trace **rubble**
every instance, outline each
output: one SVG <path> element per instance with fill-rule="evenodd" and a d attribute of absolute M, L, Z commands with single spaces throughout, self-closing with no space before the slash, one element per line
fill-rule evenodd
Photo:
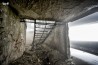
<path fill-rule="evenodd" d="M 58 51 L 51 49 L 47 48 L 47 49 L 41 46 L 41 47 L 38 48 L 33 51 L 27 51 L 23 53 L 25 54 L 21 55 L 23 56 L 14 61 L 8 64 L 11 65 L 66 65 L 68 64 L 67 63 L 63 61 L 63 55 L 58 52 Z M 70 64 L 69 64 L 68 65 L 72 65 Z"/>

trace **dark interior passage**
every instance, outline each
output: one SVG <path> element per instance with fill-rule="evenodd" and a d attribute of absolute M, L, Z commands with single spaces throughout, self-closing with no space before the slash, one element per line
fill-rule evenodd
<path fill-rule="evenodd" d="M 80 63 L 80 64 L 84 64 L 87 63 L 78 59 L 85 56 L 85 55 L 72 52 L 74 53 L 74 58 L 72 58 L 71 51 L 80 52 L 78 53 L 82 53 L 86 50 L 81 51 L 77 49 L 74 49 L 70 50 L 70 46 L 73 47 L 74 47 L 74 45 L 70 45 L 69 31 L 70 29 L 68 25 L 69 22 L 74 22 L 89 15 L 94 13 L 98 11 L 98 0 L 1 0 L 0 3 L 0 65 L 74 65 Z M 94 60 L 96 61 L 91 61 L 93 64 L 93 62 L 96 63 L 92 65 L 94 65 L 98 64 L 96 59 L 97 57 L 93 54 L 94 55 L 90 54 L 89 53 L 90 57 L 88 58 L 92 57 L 93 58 L 89 60 Z M 96 20 L 97 23 L 97 14 L 95 17 L 91 17 L 90 21 L 86 20 L 87 22 L 95 22 L 91 20 Z M 86 48 L 91 47 L 89 46 L 84 45 L 80 45 L 78 46 L 83 46 Z M 85 23 L 84 21 L 80 23 L 76 23 L 80 25 Z M 85 54 L 89 54 L 88 53 L 89 52 L 85 52 Z M 74 59 L 76 59 L 76 60 L 74 63 Z M 95 46 L 96 44 L 95 45 L 91 45 L 91 46 Z M 77 58 L 75 57 L 78 56 L 79 58 Z M 95 49 L 94 47 L 94 51 L 96 51 Z M 79 26 L 78 28 L 80 29 Z M 92 24 L 94 23 L 90 23 Z M 94 40 L 96 40 L 95 38 Z M 88 62 L 87 64 L 89 64 Z M 97 35 L 96 36 L 97 38 Z M 97 50 L 97 47 L 96 48 Z"/>

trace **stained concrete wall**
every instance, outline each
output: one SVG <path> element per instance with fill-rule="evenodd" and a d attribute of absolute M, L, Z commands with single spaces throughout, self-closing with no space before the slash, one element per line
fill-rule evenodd
<path fill-rule="evenodd" d="M 13 11 L 13 10 L 10 9 L 9 6 L 5 6 L 1 4 L 0 5 L 0 18 L 2 18 L 2 20 L 0 20 L 0 65 L 6 65 L 10 62 L 16 59 L 22 55 L 25 49 L 25 41 L 26 43 L 25 39 L 27 38 L 25 36 L 26 32 L 25 34 L 26 30 L 25 32 L 26 28 L 25 30 L 26 26 L 25 28 L 25 23 L 21 22 L 23 23 L 20 23 L 20 19 L 18 17 Z"/>
<path fill-rule="evenodd" d="M 70 58 L 70 48 L 69 50 L 70 47 L 69 42 L 68 29 L 68 24 L 66 23 L 65 25 L 61 25 L 56 27 L 51 33 L 49 37 L 48 37 L 44 43 L 47 47 L 48 46 L 53 49 L 56 50 L 63 55 L 64 55 L 62 59 L 64 58 L 65 61 L 66 59 Z M 54 55 L 57 55 L 55 52 Z M 61 57 L 61 56 L 60 55 L 60 57 Z"/>

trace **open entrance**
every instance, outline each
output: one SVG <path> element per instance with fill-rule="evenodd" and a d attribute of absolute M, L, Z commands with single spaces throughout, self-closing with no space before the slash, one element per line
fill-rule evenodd
<path fill-rule="evenodd" d="M 30 23 L 35 21 L 33 20 L 26 20 L 27 22 L 26 23 L 27 27 L 26 32 L 26 50 L 30 50 L 32 48 L 32 44 L 34 35 L 34 23 Z"/>
<path fill-rule="evenodd" d="M 98 15 L 98 12 L 95 13 L 90 15 L 75 21 L 71 23 L 69 23 L 69 34 L 71 49 L 70 47 L 71 53 L 71 55 L 74 57 L 72 58 L 76 58 L 74 60 L 76 64 L 77 65 L 97 65 L 98 63 L 98 17 L 97 19 Z M 77 60 L 78 58 L 78 62 Z"/>
<path fill-rule="evenodd" d="M 38 45 L 42 44 L 46 39 L 48 37 L 52 30 L 55 26 L 55 21 L 51 21 L 41 20 L 35 20 L 25 19 L 25 20 L 27 24 L 27 28 L 26 32 L 27 32 L 26 36 L 27 40 L 26 39 L 27 42 L 26 43 L 30 45 L 30 43 L 32 47 L 33 45 L 33 49 Z"/>

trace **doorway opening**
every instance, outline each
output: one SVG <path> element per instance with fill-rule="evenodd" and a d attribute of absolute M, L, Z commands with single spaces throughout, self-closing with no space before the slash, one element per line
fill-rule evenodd
<path fill-rule="evenodd" d="M 98 15 L 98 12 L 94 13 L 90 15 L 75 21 L 71 23 L 69 23 L 69 31 L 70 45 L 71 49 L 70 47 L 71 55 L 72 56 L 75 58 L 74 61 L 76 64 L 77 65 L 84 65 L 81 63 L 83 63 L 87 65 L 92 65 L 90 64 L 97 65 L 98 63 L 98 17 L 97 19 Z"/>

